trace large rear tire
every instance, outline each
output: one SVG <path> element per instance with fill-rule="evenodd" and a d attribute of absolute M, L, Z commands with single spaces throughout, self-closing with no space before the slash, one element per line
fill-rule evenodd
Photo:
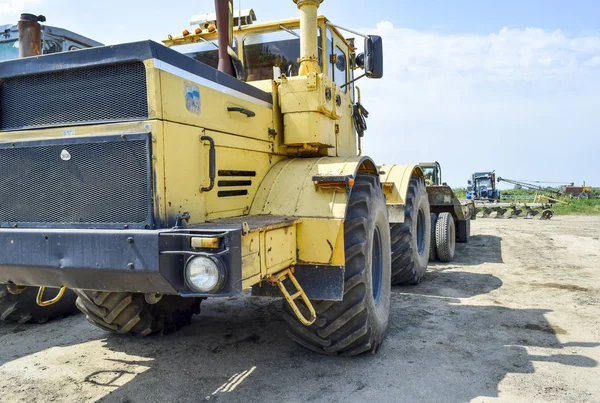
<path fill-rule="evenodd" d="M 436 248 L 439 261 L 444 262 L 449 262 L 454 259 L 456 238 L 456 231 L 454 219 L 450 213 L 444 212 L 439 215 L 436 225 Z"/>
<path fill-rule="evenodd" d="M 430 238 L 431 218 L 427 191 L 422 179 L 414 176 L 410 179 L 405 208 L 405 218 L 404 223 L 390 225 L 392 247 L 392 285 L 410 285 L 420 283 L 427 270 L 430 254 Z"/>
<path fill-rule="evenodd" d="M 38 291 L 38 287 L 29 287 L 21 293 L 16 295 L 10 293 L 6 285 L 2 284 L 0 287 L 0 320 L 7 322 L 15 322 L 21 324 L 31 322 L 40 323 L 44 323 L 49 320 L 56 319 L 70 315 L 77 311 L 75 301 L 77 297 L 73 291 L 67 289 L 61 299 L 55 304 L 45 307 L 41 307 L 37 304 L 36 299 Z M 44 295 L 44 299 L 53 299 L 58 293 L 60 289 L 51 288 L 46 288 Z"/>
<path fill-rule="evenodd" d="M 390 277 L 391 260 L 389 227 L 385 200 L 378 177 L 360 173 L 356 179 L 349 198 L 344 225 L 345 271 L 344 295 L 342 301 L 311 301 L 317 313 L 317 320 L 310 326 L 303 326 L 284 300 L 284 317 L 287 323 L 287 333 L 292 340 L 306 348 L 322 354 L 353 356 L 367 352 L 375 353 L 382 342 L 388 322 L 391 290 Z M 306 312 L 306 307 L 299 302 L 300 309 Z"/>
<path fill-rule="evenodd" d="M 177 296 L 165 295 L 157 302 L 153 304 L 147 302 L 144 294 L 121 292 L 105 292 L 81 290 L 75 290 L 78 296 L 77 305 L 80 311 L 84 313 L 89 322 L 105 330 L 121 334 L 128 334 L 138 336 L 146 336 L 152 334 L 168 334 L 190 323 L 193 315 L 200 313 L 201 298 L 185 298 Z"/>

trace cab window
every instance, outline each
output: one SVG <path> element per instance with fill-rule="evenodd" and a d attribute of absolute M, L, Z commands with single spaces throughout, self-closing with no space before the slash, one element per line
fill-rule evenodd
<path fill-rule="evenodd" d="M 248 78 L 248 81 L 253 81 L 273 79 L 273 68 L 278 67 L 283 75 L 290 76 L 297 76 L 299 68 L 298 58 L 300 57 L 300 41 L 298 37 L 291 33 L 284 31 L 275 31 L 266 33 L 250 34 L 244 40 L 244 63 Z M 293 32 L 299 32 L 296 28 Z"/>
<path fill-rule="evenodd" d="M 188 44 L 177 46 L 173 48 L 179 52 L 184 54 L 198 61 L 217 69 L 218 65 L 218 55 L 217 40 L 207 42 L 201 42 Z M 237 53 L 237 41 L 234 37 L 233 48 Z"/>
<path fill-rule="evenodd" d="M 18 43 L 15 39 L 14 41 L 4 42 L 0 42 L 0 61 L 9 60 L 18 58 L 19 52 Z"/>
<path fill-rule="evenodd" d="M 348 64 L 346 55 L 340 47 L 336 46 L 335 52 L 335 56 L 332 61 L 333 61 L 334 71 L 334 80 L 339 87 L 341 87 L 348 82 L 347 77 L 348 68 Z M 342 91 L 347 93 L 347 87 L 343 87 Z"/>
<path fill-rule="evenodd" d="M 299 29 L 295 28 L 288 31 L 282 30 L 264 33 L 249 34 L 244 40 L 244 66 L 246 70 L 249 81 L 269 80 L 274 78 L 274 67 L 278 68 L 281 73 L 289 77 L 297 76 L 299 72 L 300 44 L 299 33 Z M 318 29 L 318 63 L 322 67 L 322 31 Z"/>
<path fill-rule="evenodd" d="M 331 28 L 327 28 L 326 39 L 326 51 L 327 59 L 329 60 L 333 54 L 333 40 L 332 33 L 330 29 Z M 334 79 L 334 71 L 333 67 L 330 63 L 328 66 L 328 76 L 331 81 L 335 80 Z"/>

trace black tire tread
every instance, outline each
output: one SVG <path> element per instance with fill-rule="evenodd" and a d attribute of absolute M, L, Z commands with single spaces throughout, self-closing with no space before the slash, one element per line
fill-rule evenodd
<path fill-rule="evenodd" d="M 415 202 L 418 192 L 424 191 L 425 185 L 420 177 L 413 176 L 410 180 L 406 201 L 405 210 L 405 219 L 403 223 L 399 224 L 390 224 L 392 256 L 392 285 L 412 285 L 420 283 L 426 271 L 426 267 L 419 267 L 413 256 L 413 248 L 417 246 L 413 244 L 412 225 L 415 213 L 416 213 Z M 425 192 L 425 198 L 427 198 L 426 190 Z"/>
<path fill-rule="evenodd" d="M 201 298 L 183 298 L 178 296 L 164 295 L 157 304 L 149 304 L 145 299 L 144 294 L 124 292 L 106 292 L 82 290 L 74 290 L 78 297 L 76 304 L 78 309 L 86 315 L 86 319 L 91 323 L 105 330 L 121 334 L 128 334 L 138 336 L 147 336 L 151 334 L 169 334 L 190 323 L 193 315 L 200 313 Z"/>
<path fill-rule="evenodd" d="M 452 230 L 451 225 L 453 218 L 451 214 L 446 212 L 444 212 L 439 215 L 436 225 L 436 247 L 438 259 L 442 262 L 449 262 L 453 260 L 455 251 L 451 246 L 451 238 L 457 234 Z"/>
<path fill-rule="evenodd" d="M 346 264 L 344 286 L 344 296 L 342 301 L 311 301 L 317 314 L 317 320 L 310 326 L 305 326 L 298 321 L 294 313 L 287 303 L 283 301 L 283 316 L 287 324 L 287 334 L 296 343 L 308 349 L 322 354 L 331 355 L 351 356 L 370 351 L 375 352 L 382 341 L 374 339 L 368 320 L 368 313 L 366 305 L 367 293 L 365 262 L 366 257 L 365 253 L 367 242 L 365 235 L 368 223 L 369 211 L 373 203 L 372 197 L 381 197 L 384 206 L 385 202 L 377 177 L 370 175 L 358 175 L 349 198 L 344 228 Z M 303 313 L 307 314 L 308 310 L 302 303 L 297 303 Z"/>
<path fill-rule="evenodd" d="M 44 323 L 50 320 L 62 318 L 77 312 L 75 301 L 77 297 L 73 291 L 67 289 L 61 300 L 54 304 L 46 307 L 41 307 L 37 305 L 36 299 L 38 291 L 38 287 L 30 287 L 21 293 L 16 295 L 10 293 L 6 285 L 0 283 L 0 321 L 10 322 L 22 324 L 31 322 L 36 323 Z M 58 293 L 59 289 L 51 288 L 46 288 L 44 299 L 53 299 Z"/>

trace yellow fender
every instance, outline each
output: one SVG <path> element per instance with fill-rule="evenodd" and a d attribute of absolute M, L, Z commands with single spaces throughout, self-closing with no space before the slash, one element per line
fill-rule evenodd
<path fill-rule="evenodd" d="M 299 217 L 297 236 L 298 263 L 341 266 L 345 265 L 343 230 L 343 225 L 349 191 L 348 193 L 344 179 L 354 178 L 359 172 L 379 173 L 375 164 L 369 157 L 352 156 L 348 157 L 299 158 L 284 160 L 272 167 L 261 184 L 253 201 L 250 211 L 250 215 L 267 215 Z"/>
<path fill-rule="evenodd" d="M 415 176 L 420 177 L 424 180 L 424 175 L 422 169 L 417 165 L 385 165 L 379 166 L 380 178 L 386 198 L 388 209 L 389 223 L 400 223 L 404 222 L 404 209 L 409 185 L 411 177 Z"/>

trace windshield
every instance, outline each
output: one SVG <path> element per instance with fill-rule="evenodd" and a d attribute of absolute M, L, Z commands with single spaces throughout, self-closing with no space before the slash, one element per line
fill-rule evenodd
<path fill-rule="evenodd" d="M 194 59 L 210 66 L 217 69 L 218 65 L 218 51 L 216 39 L 215 41 L 203 42 L 182 45 L 172 48 L 179 52 L 188 56 Z M 236 46 L 234 41 L 234 51 Z"/>
<path fill-rule="evenodd" d="M 477 181 L 480 188 L 484 186 L 485 186 L 489 189 L 493 188 L 492 187 L 492 185 L 491 178 L 478 178 Z"/>
<path fill-rule="evenodd" d="M 15 59 L 19 56 L 18 42 L 15 39 L 14 41 L 4 42 L 0 42 L 0 61 Z"/>
<path fill-rule="evenodd" d="M 299 29 L 295 28 L 288 31 L 283 30 L 263 33 L 250 34 L 244 40 L 244 63 L 247 74 L 248 81 L 270 80 L 279 74 L 284 74 L 289 77 L 298 76 L 300 64 L 298 60 L 300 57 L 300 48 Z M 318 61 L 320 66 L 322 66 L 321 55 L 322 48 L 321 43 L 321 31 L 319 28 L 318 33 Z"/>
<path fill-rule="evenodd" d="M 256 81 L 260 80 L 273 79 L 274 75 L 274 68 L 279 68 L 281 73 L 290 76 L 294 76 L 298 74 L 299 65 L 298 60 L 300 56 L 300 42 L 298 37 L 286 31 L 277 31 L 267 33 L 253 34 L 249 35 L 244 41 L 244 56 L 245 66 L 248 76 L 248 81 Z"/>
<path fill-rule="evenodd" d="M 434 184 L 434 168 L 422 168 L 425 178 L 426 184 L 430 185 Z"/>

